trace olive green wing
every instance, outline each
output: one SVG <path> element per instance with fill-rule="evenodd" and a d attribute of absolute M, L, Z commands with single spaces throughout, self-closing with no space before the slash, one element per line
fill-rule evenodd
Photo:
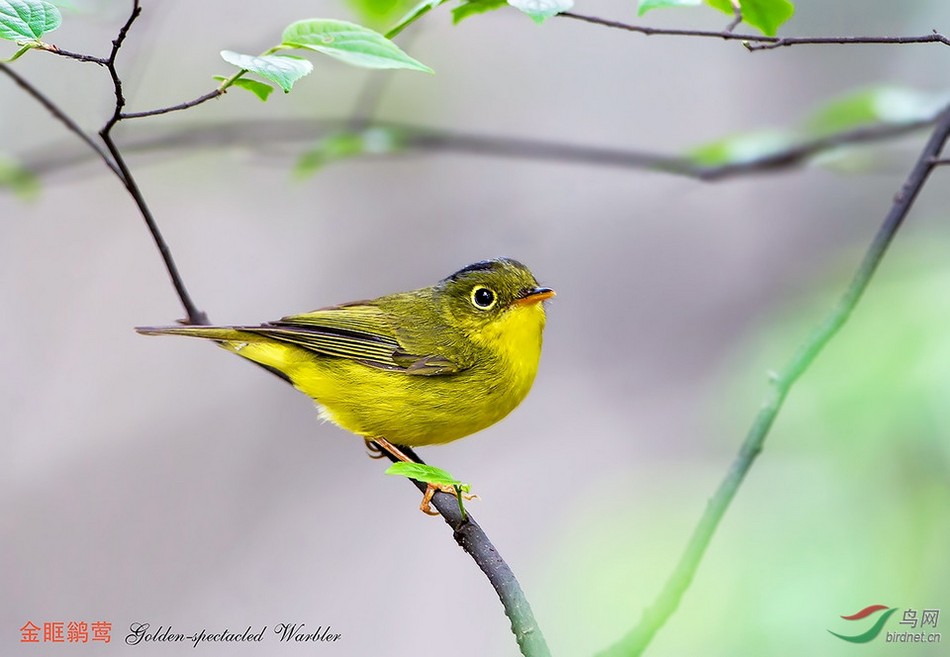
<path fill-rule="evenodd" d="M 293 344 L 321 355 L 349 359 L 377 368 L 417 375 L 442 375 L 460 371 L 465 368 L 439 353 L 417 353 L 402 342 L 398 336 L 399 332 L 390 314 L 376 306 L 363 303 L 354 303 L 286 317 L 259 327 L 241 327 L 240 330 L 263 335 L 272 339 Z"/>

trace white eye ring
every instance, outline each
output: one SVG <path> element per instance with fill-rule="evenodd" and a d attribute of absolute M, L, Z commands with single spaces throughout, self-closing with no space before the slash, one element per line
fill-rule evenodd
<path fill-rule="evenodd" d="M 497 302 L 497 296 L 493 290 L 483 286 L 477 286 L 472 289 L 471 296 L 471 301 L 474 306 L 481 310 L 488 310 L 495 306 Z"/>

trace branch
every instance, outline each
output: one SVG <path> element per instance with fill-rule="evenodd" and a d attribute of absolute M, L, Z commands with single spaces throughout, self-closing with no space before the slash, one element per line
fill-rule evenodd
<path fill-rule="evenodd" d="M 9 77 L 20 87 L 47 109 L 50 113 L 70 131 L 76 135 L 92 152 L 95 156 L 99 157 L 114 174 L 121 177 L 119 170 L 116 165 L 96 142 L 69 116 L 51 100 L 30 83 L 13 70 L 13 68 L 4 63 L 0 62 L 0 72 L 4 73 Z"/>
<path fill-rule="evenodd" d="M 108 59 L 85 54 L 77 53 L 65 50 L 55 45 L 41 42 L 37 42 L 33 47 L 57 55 L 73 59 L 82 62 L 94 63 L 103 66 L 107 66 Z"/>
<path fill-rule="evenodd" d="M 544 637 L 535 619 L 531 608 L 514 574 L 480 526 L 476 523 L 470 511 L 466 510 L 467 519 L 462 519 L 457 498 L 438 491 L 430 501 L 453 531 L 453 536 L 458 544 L 476 563 L 488 579 L 502 603 L 523 657 L 551 657 Z M 400 450 L 418 463 L 424 463 L 412 450 L 404 446 L 399 446 Z M 426 493 L 426 484 L 409 479 L 421 492 Z M 393 462 L 398 462 L 397 458 L 385 450 L 380 451 Z"/>
<path fill-rule="evenodd" d="M 706 181 L 712 181 L 759 173 L 781 171 L 799 166 L 818 154 L 843 146 L 873 143 L 902 136 L 932 124 L 934 118 L 905 124 L 884 124 L 858 128 L 803 142 L 752 159 L 715 166 L 699 165 L 687 157 L 644 151 L 620 149 L 439 130 L 416 125 L 379 121 L 361 125 L 362 129 L 381 128 L 398 132 L 402 147 L 409 151 L 440 152 L 458 152 L 484 156 L 542 161 L 551 161 L 655 171 Z M 306 119 L 282 119 L 278 120 L 233 120 L 164 129 L 124 144 L 123 150 L 128 153 L 144 153 L 226 146 L 286 143 L 294 145 L 317 140 L 324 135 L 352 128 L 351 119 L 311 120 Z M 55 172 L 80 165 L 89 159 L 85 152 L 71 153 L 66 145 L 54 144 L 20 156 L 23 165 L 36 175 Z"/>
<path fill-rule="evenodd" d="M 691 30 L 656 28 L 631 24 L 572 12 L 564 12 L 556 15 L 563 17 L 611 28 L 652 36 L 656 35 L 707 38 L 738 41 L 742 41 L 750 51 L 763 50 L 798 45 L 851 45 L 862 44 L 901 45 L 927 43 L 939 43 L 950 46 L 950 39 L 935 30 L 931 34 L 911 36 L 890 37 L 882 36 L 784 37 L 782 38 L 751 34 L 737 34 L 729 30 L 719 31 Z"/>
<path fill-rule="evenodd" d="M 154 116 L 189 109 L 205 102 L 219 97 L 227 91 L 219 87 L 195 99 L 175 105 L 151 110 L 136 112 L 121 113 L 119 117 L 121 120 L 128 119 L 133 119 Z"/>
<path fill-rule="evenodd" d="M 122 109 L 126 102 L 122 88 L 122 82 L 116 66 L 116 59 L 121 48 L 133 23 L 141 13 L 140 0 L 133 0 L 132 11 L 113 42 L 110 54 L 106 61 L 106 65 L 113 83 L 115 102 L 112 116 L 106 122 L 99 134 L 113 158 L 120 179 L 138 208 L 158 249 L 174 288 L 185 310 L 189 324 L 208 324 L 207 315 L 197 307 L 191 298 L 185 286 L 171 252 L 137 183 L 112 137 L 111 132 L 114 127 L 122 118 Z"/>
<path fill-rule="evenodd" d="M 766 437 L 790 389 L 847 320 L 867 287 L 877 267 L 931 172 L 940 162 L 939 157 L 950 134 L 950 104 L 939 115 L 934 130 L 904 183 L 895 196 L 891 207 L 859 265 L 849 285 L 836 305 L 800 346 L 783 370 L 773 376 L 762 406 L 756 416 L 735 460 L 709 503 L 676 567 L 652 606 L 644 611 L 640 623 L 617 643 L 601 653 L 601 657 L 640 655 L 658 631 L 676 610 L 683 595 L 690 584 L 712 537 L 748 471 L 761 451 Z"/>

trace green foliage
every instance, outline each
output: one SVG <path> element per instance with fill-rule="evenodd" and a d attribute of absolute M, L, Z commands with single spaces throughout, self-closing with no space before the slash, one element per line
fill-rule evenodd
<path fill-rule="evenodd" d="M 39 187 L 38 181 L 34 174 L 25 169 L 16 162 L 0 156 L 0 189 L 8 188 L 15 194 L 24 199 L 30 199 L 34 198 L 38 195 Z"/>
<path fill-rule="evenodd" d="M 470 16 L 488 12 L 499 8 L 508 5 L 507 0 L 469 0 L 452 10 L 453 19 L 453 23 L 457 24 L 461 21 Z"/>
<path fill-rule="evenodd" d="M 698 6 L 702 4 L 703 0 L 640 0 L 638 4 L 638 15 L 642 16 L 648 11 L 659 8 L 694 6 Z"/>
<path fill-rule="evenodd" d="M 291 90 L 296 81 L 310 73 L 313 68 L 312 62 L 297 56 L 268 54 L 257 56 L 248 55 L 225 50 L 220 53 L 224 60 L 244 70 L 248 70 L 277 84 L 287 93 Z M 236 79 L 233 83 L 237 83 Z"/>
<path fill-rule="evenodd" d="M 446 2 L 448 0 L 423 0 L 417 4 L 386 32 L 386 38 L 392 39 L 404 30 L 408 26 L 433 9 Z"/>
<path fill-rule="evenodd" d="M 53 31 L 60 26 L 62 19 L 59 9 L 51 3 L 44 0 L 0 0 L 0 38 L 13 41 L 24 39 L 31 40 L 38 40 L 46 33 Z"/>
<path fill-rule="evenodd" d="M 275 88 L 270 85 L 259 81 L 246 78 L 236 78 L 227 86 L 235 86 L 246 90 L 252 93 L 256 96 L 264 103 Z M 214 76 L 214 79 L 224 82 L 230 79 L 223 76 Z"/>
<path fill-rule="evenodd" d="M 310 19 L 295 22 L 285 29 L 282 39 L 282 47 L 308 49 L 326 54 L 349 64 L 366 68 L 383 69 L 392 69 L 401 68 L 433 73 L 432 69 L 405 54 L 397 45 L 382 35 L 372 30 L 349 22 L 329 19 Z"/>
<path fill-rule="evenodd" d="M 508 0 L 508 4 L 518 9 L 527 15 L 538 24 L 542 23 L 547 19 L 561 12 L 567 11 L 573 7 L 573 0 Z"/>
<path fill-rule="evenodd" d="M 809 133 L 819 136 L 879 123 L 899 125 L 933 118 L 950 99 L 950 93 L 926 93 L 914 89 L 892 86 L 878 86 L 850 93 L 829 102 L 811 114 L 805 124 Z"/>
<path fill-rule="evenodd" d="M 386 474 L 405 477 L 429 484 L 451 486 L 462 492 L 470 492 L 471 485 L 463 483 L 446 471 L 436 467 L 423 464 L 403 462 L 396 462 L 386 470 Z"/>
<path fill-rule="evenodd" d="M 889 86 L 861 90 L 833 99 L 812 112 L 801 124 L 785 129 L 751 131 L 704 144 L 690 151 L 689 156 L 697 165 L 718 166 L 752 161 L 801 144 L 859 128 L 877 125 L 900 125 L 931 120 L 950 99 L 950 93 L 927 93 L 912 89 Z"/>
<path fill-rule="evenodd" d="M 789 148 L 794 142 L 794 135 L 788 131 L 772 130 L 762 130 L 731 136 L 702 145 L 692 150 L 689 155 L 695 164 L 703 166 L 722 166 L 728 164 L 737 164 L 756 160 L 775 152 Z"/>
<path fill-rule="evenodd" d="M 334 133 L 320 140 L 315 147 L 301 156 L 295 167 L 295 173 L 305 177 L 313 174 L 328 164 L 365 154 L 385 154 L 397 152 L 402 148 L 401 134 L 395 129 L 377 127 L 355 132 L 349 131 Z"/>
<path fill-rule="evenodd" d="M 767 36 L 774 36 L 781 25 L 791 18 L 794 13 L 794 5 L 787 0 L 740 0 L 741 11 L 744 22 L 758 29 Z M 708 5 L 734 16 L 734 9 L 731 0 L 704 0 Z"/>
<path fill-rule="evenodd" d="M 347 0 L 347 4 L 356 12 L 362 22 L 377 26 L 386 24 L 406 13 L 413 4 L 413 0 Z"/>

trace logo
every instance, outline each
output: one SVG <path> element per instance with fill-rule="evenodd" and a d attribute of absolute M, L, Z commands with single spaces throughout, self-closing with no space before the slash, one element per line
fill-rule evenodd
<path fill-rule="evenodd" d="M 893 613 L 897 611 L 897 608 L 890 608 L 885 605 L 878 604 L 869 606 L 851 615 L 841 616 L 842 619 L 849 621 L 859 621 L 874 615 L 884 610 L 884 612 L 869 629 L 861 633 L 854 635 L 847 635 L 841 634 L 828 630 L 833 635 L 843 640 L 854 643 L 866 643 L 876 638 L 880 633 L 887 621 Z"/>
<path fill-rule="evenodd" d="M 868 606 L 853 614 L 841 616 L 843 620 L 851 622 L 861 622 L 858 626 L 866 629 L 855 634 L 845 634 L 836 632 L 829 629 L 829 633 L 842 640 L 853 643 L 867 643 L 877 638 L 890 618 L 899 608 L 880 604 Z M 919 624 L 920 630 L 928 626 L 936 629 L 940 613 L 940 609 L 923 609 L 919 611 L 915 609 L 905 609 L 899 625 L 908 625 L 913 629 L 917 629 Z M 938 643 L 941 639 L 941 633 L 928 632 L 888 631 L 885 636 L 885 643 Z M 866 626 L 868 622 L 872 622 L 871 627 Z M 865 621 L 865 619 L 873 619 L 873 621 Z"/>

